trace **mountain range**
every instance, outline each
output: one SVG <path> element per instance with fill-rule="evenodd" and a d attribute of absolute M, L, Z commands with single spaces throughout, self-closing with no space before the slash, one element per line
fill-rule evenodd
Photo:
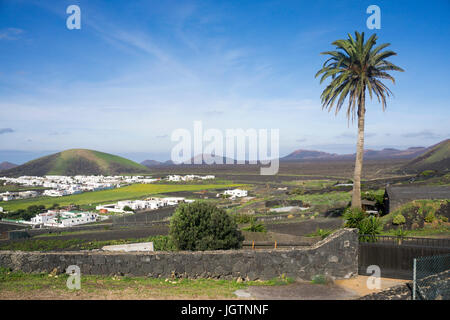
<path fill-rule="evenodd" d="M 151 172 L 150 168 L 157 166 L 170 166 L 175 164 L 171 161 L 162 162 L 153 160 L 146 160 L 140 164 L 128 159 L 114 155 L 93 150 L 83 149 L 70 149 L 33 160 L 19 166 L 6 162 L 0 163 L 1 176 L 16 176 L 27 175 L 31 176 L 58 175 L 108 175 L 131 174 L 142 174 Z M 365 150 L 364 160 L 376 160 L 403 159 L 410 160 L 401 168 L 406 172 L 420 172 L 425 170 L 450 171 L 450 138 L 428 148 L 418 147 L 401 150 L 390 148 L 379 150 Z M 347 154 L 341 155 L 319 151 L 298 149 L 279 160 L 283 162 L 350 160 L 355 159 L 355 154 Z M 222 163 L 231 162 L 236 165 L 237 160 L 222 157 Z M 191 163 L 199 159 L 202 155 L 191 158 Z M 216 160 L 220 160 L 217 155 L 211 157 Z M 203 160 L 201 164 L 207 164 Z"/>

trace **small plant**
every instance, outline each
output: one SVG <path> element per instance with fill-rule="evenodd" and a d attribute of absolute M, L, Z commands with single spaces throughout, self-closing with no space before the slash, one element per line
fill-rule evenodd
<path fill-rule="evenodd" d="M 359 229 L 360 224 L 366 217 L 367 216 L 365 212 L 360 209 L 353 209 L 349 207 L 350 208 L 346 208 L 343 214 L 343 218 L 345 219 L 345 227 L 352 228 L 357 228 Z"/>
<path fill-rule="evenodd" d="M 406 221 L 405 217 L 401 214 L 399 214 L 395 216 L 392 222 L 393 224 L 398 225 L 404 224 Z"/>
<path fill-rule="evenodd" d="M 445 216 L 441 216 L 441 221 L 444 222 L 448 222 L 448 218 Z"/>
<path fill-rule="evenodd" d="M 372 216 L 373 217 L 366 217 L 368 218 L 363 219 L 359 225 L 360 241 L 372 242 L 376 242 L 376 235 L 381 233 L 381 232 L 383 228 L 380 219 Z"/>
<path fill-rule="evenodd" d="M 243 231 L 258 232 L 267 232 L 265 225 L 264 225 L 260 223 L 256 223 L 252 222 L 249 227 L 242 228 Z"/>
<path fill-rule="evenodd" d="M 307 235 L 307 236 L 312 237 L 322 237 L 320 238 L 324 239 L 332 233 L 334 231 L 331 229 L 324 229 L 318 228 L 315 232 Z"/>
<path fill-rule="evenodd" d="M 401 239 L 405 238 L 407 236 L 408 232 L 408 231 L 403 229 L 403 227 L 399 227 L 401 228 L 396 229 L 394 233 L 394 235 L 400 238 Z"/>
<path fill-rule="evenodd" d="M 327 278 L 323 275 L 316 275 L 312 277 L 311 283 L 316 284 L 327 284 Z"/>
<path fill-rule="evenodd" d="M 435 220 L 435 217 L 434 212 L 430 211 L 425 217 L 424 219 L 426 221 L 424 222 L 431 223 Z"/>

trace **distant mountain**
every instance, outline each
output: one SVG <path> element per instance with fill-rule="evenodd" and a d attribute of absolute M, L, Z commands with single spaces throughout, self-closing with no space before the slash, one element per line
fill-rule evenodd
<path fill-rule="evenodd" d="M 325 152 L 310 150 L 299 149 L 291 153 L 284 157 L 280 158 L 280 161 L 290 161 L 307 160 L 314 159 L 312 160 L 323 159 L 331 159 L 336 157 L 339 155 Z"/>
<path fill-rule="evenodd" d="M 424 153 L 428 149 L 424 147 L 413 147 L 405 150 L 400 150 L 392 148 L 387 148 L 380 150 L 376 150 L 368 149 L 364 151 L 364 159 L 367 160 L 400 159 L 412 159 Z M 350 160 L 355 159 L 357 153 L 351 154 L 339 154 L 310 150 L 299 149 L 280 159 L 280 161 L 325 160 Z"/>
<path fill-rule="evenodd" d="M 435 170 L 441 172 L 450 171 L 450 139 L 447 139 L 439 143 L 428 148 L 426 152 L 415 158 L 404 166 L 403 170 L 410 172 L 421 172 L 425 170 Z"/>
<path fill-rule="evenodd" d="M 9 176 L 34 175 L 38 176 L 49 175 L 108 175 L 129 174 L 148 173 L 149 171 L 147 167 L 127 159 L 110 154 L 92 150 L 82 149 L 71 149 L 29 161 L 24 164 L 8 170 L 2 171 L 2 175 Z"/>
<path fill-rule="evenodd" d="M 1 162 L 0 165 L 0 171 L 11 169 L 18 166 L 18 165 L 5 161 L 6 162 Z"/>
<path fill-rule="evenodd" d="M 162 162 L 154 160 L 145 160 L 140 163 L 140 164 L 144 166 L 149 167 L 158 166 L 163 164 Z"/>

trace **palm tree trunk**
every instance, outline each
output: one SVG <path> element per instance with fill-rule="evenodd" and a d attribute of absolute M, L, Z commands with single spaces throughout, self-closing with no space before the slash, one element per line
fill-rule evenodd
<path fill-rule="evenodd" d="M 364 132 L 365 110 L 365 91 L 364 89 L 359 102 L 358 111 L 358 131 L 357 150 L 356 155 L 354 175 L 353 184 L 353 190 L 351 207 L 361 209 L 361 177 L 363 161 L 364 145 Z"/>

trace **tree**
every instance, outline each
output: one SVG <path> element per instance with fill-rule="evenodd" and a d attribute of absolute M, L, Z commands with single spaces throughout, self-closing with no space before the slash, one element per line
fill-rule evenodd
<path fill-rule="evenodd" d="M 369 94 L 371 100 L 374 94 L 385 111 L 386 105 L 386 99 L 393 93 L 381 80 L 386 79 L 395 83 L 395 79 L 387 72 L 392 71 L 405 71 L 399 67 L 393 64 L 386 59 L 397 54 L 389 50 L 383 51 L 391 44 L 387 43 L 375 47 L 378 38 L 375 33 L 365 42 L 363 33 L 355 32 L 355 39 L 348 33 L 348 39 L 334 41 L 332 45 L 336 45 L 336 51 L 329 51 L 320 53 L 330 56 L 316 74 L 316 78 L 321 75 L 320 84 L 331 76 L 331 81 L 324 90 L 321 95 L 322 108 L 331 111 L 335 106 L 335 113 L 338 113 L 347 98 L 348 98 L 347 118 L 353 122 L 357 114 L 358 126 L 358 135 L 353 185 L 352 208 L 361 208 L 361 176 L 363 161 L 366 90 Z"/>
<path fill-rule="evenodd" d="M 208 250 L 237 249 L 242 247 L 242 243 L 244 239 L 241 233 L 238 229 L 236 223 L 232 217 L 226 213 L 226 211 L 209 203 L 197 201 L 189 204 L 180 204 L 171 219 L 170 226 L 170 235 L 175 247 L 179 250 Z"/>

